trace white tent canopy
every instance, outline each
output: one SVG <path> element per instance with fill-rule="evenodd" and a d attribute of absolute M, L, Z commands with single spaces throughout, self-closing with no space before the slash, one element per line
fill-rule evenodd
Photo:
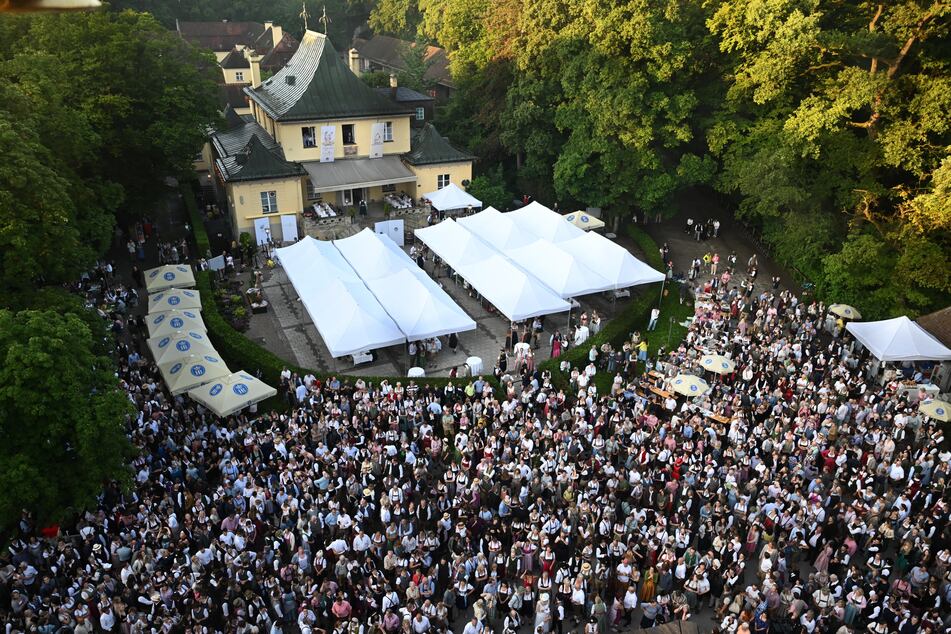
<path fill-rule="evenodd" d="M 274 250 L 312 320 L 333 357 L 340 357 L 404 342 L 405 336 L 336 248 L 331 243 L 319 241 L 308 237 L 291 246 Z"/>
<path fill-rule="evenodd" d="M 538 238 L 557 243 L 583 235 L 584 231 L 569 222 L 562 216 L 538 202 L 534 201 L 515 211 L 504 215 L 513 221 L 523 231 Z"/>
<path fill-rule="evenodd" d="M 149 314 L 173 310 L 201 310 L 201 304 L 199 291 L 171 288 L 155 294 L 150 294 L 148 303 L 149 309 Z"/>
<path fill-rule="evenodd" d="M 434 284 L 427 284 L 422 277 L 415 275 L 407 268 L 391 275 L 367 281 L 367 286 L 384 307 L 406 336 L 409 341 L 414 341 L 476 329 L 476 323 L 440 288 Z"/>
<path fill-rule="evenodd" d="M 482 202 L 477 199 L 467 192 L 453 183 L 449 183 L 448 185 L 436 191 L 424 195 L 423 198 L 429 200 L 432 207 L 438 210 L 443 211 L 461 209 L 466 209 L 470 207 L 477 208 L 482 208 Z"/>
<path fill-rule="evenodd" d="M 195 286 L 195 279 L 194 274 L 190 266 L 186 264 L 178 264 L 174 265 L 165 265 L 144 271 L 147 292 L 153 293 L 175 287 L 180 288 L 190 288 Z"/>
<path fill-rule="evenodd" d="M 452 219 L 448 219 L 434 225 L 415 230 L 415 234 L 431 250 L 441 259 L 454 269 L 465 265 L 483 261 L 495 255 L 496 251 Z"/>
<path fill-rule="evenodd" d="M 397 324 L 408 340 L 413 341 L 475 329 L 477 325 L 455 302 L 388 237 L 379 235 L 368 229 L 357 234 L 334 243 L 379 302 L 387 313 Z"/>
<path fill-rule="evenodd" d="M 593 230 L 602 228 L 606 225 L 602 220 L 583 211 L 575 211 L 564 215 L 565 220 L 571 224 L 584 230 Z"/>
<path fill-rule="evenodd" d="M 215 355 L 207 354 L 203 355 L 191 354 L 183 358 L 158 364 L 161 373 L 172 394 L 177 395 L 230 373 L 224 362 Z"/>
<path fill-rule="evenodd" d="M 158 364 L 182 359 L 191 354 L 201 354 L 218 355 L 204 331 L 179 331 L 173 334 L 154 337 L 147 340 L 148 346 L 152 353 L 153 357 Z"/>
<path fill-rule="evenodd" d="M 481 212 L 458 220 L 459 224 L 499 252 L 504 252 L 510 249 L 526 246 L 537 239 L 535 235 L 526 231 L 520 226 L 516 224 L 511 214 L 503 214 L 491 206 Z"/>
<path fill-rule="evenodd" d="M 528 275 L 503 256 L 497 254 L 480 262 L 465 265 L 455 270 L 465 279 L 483 296 L 511 321 L 520 321 L 541 315 L 563 312 L 569 310 L 570 304 L 532 277 Z"/>
<path fill-rule="evenodd" d="M 951 360 L 951 350 L 906 316 L 902 316 L 892 319 L 873 322 L 849 322 L 845 328 L 878 359 L 884 361 Z"/>
<path fill-rule="evenodd" d="M 189 396 L 203 405 L 222 418 L 238 412 L 246 407 L 276 395 L 278 391 L 244 371 L 231 374 L 225 375 L 212 382 L 193 389 L 188 392 Z"/>
<path fill-rule="evenodd" d="M 592 269 L 581 263 L 578 259 L 547 240 L 537 240 L 529 245 L 509 251 L 507 255 L 517 264 L 533 275 L 562 298 L 569 298 L 612 289 L 613 283 Z"/>
<path fill-rule="evenodd" d="M 168 336 L 180 331 L 190 331 L 205 332 L 206 328 L 199 312 L 190 310 L 174 310 L 152 314 L 147 317 L 147 327 L 151 337 Z"/>
<path fill-rule="evenodd" d="M 660 282 L 664 280 L 664 274 L 650 267 L 633 256 L 625 249 L 600 234 L 582 232 L 578 237 L 557 244 L 558 248 L 572 255 L 581 263 L 598 272 L 613 284 L 612 288 L 617 289 L 644 284 Z"/>

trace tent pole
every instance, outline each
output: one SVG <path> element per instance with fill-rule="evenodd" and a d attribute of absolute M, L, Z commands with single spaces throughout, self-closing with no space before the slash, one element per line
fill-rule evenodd
<path fill-rule="evenodd" d="M 666 274 L 664 278 L 662 281 L 662 285 L 658 302 L 658 308 L 660 308 L 662 304 L 664 293 L 667 276 L 666 278 Z"/>

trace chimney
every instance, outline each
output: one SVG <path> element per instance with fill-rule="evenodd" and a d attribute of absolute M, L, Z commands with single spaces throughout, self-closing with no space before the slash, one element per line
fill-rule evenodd
<path fill-rule="evenodd" d="M 283 39 L 283 30 L 281 26 L 271 25 L 273 45 L 276 48 Z"/>
<path fill-rule="evenodd" d="M 248 58 L 251 70 L 251 88 L 257 88 L 261 83 L 261 76 L 260 63 L 263 58 L 261 55 L 254 54 Z"/>
<path fill-rule="evenodd" d="M 391 97 L 394 101 L 397 99 L 398 86 L 398 82 L 397 77 L 395 73 L 391 73 L 389 78 Z"/>
<path fill-rule="evenodd" d="M 349 51 L 349 66 L 351 71 L 357 76 L 361 76 L 360 61 L 360 56 L 358 50 L 355 48 L 351 48 Z"/>

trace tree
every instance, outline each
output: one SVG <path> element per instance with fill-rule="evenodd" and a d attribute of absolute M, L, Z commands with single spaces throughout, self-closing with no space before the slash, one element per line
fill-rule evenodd
<path fill-rule="evenodd" d="M 513 196 L 507 187 L 503 176 L 501 165 L 474 178 L 467 188 L 468 193 L 483 202 L 483 208 L 490 206 L 503 211 L 509 208 L 512 204 Z"/>
<path fill-rule="evenodd" d="M 399 38 L 413 37 L 422 17 L 416 0 L 378 0 L 373 7 L 369 16 L 369 25 L 375 32 L 388 33 Z"/>
<path fill-rule="evenodd" d="M 40 521 L 56 521 L 72 509 L 90 505 L 101 490 L 104 481 L 128 476 L 125 464 L 130 455 L 130 445 L 125 433 L 125 423 L 132 410 L 127 398 L 116 382 L 112 360 L 98 353 L 92 331 L 78 315 L 51 310 L 14 312 L 0 309 L 0 428 L 4 441 L 0 446 L 0 525 L 8 525 L 17 519 L 22 508 L 34 509 Z"/>
<path fill-rule="evenodd" d="M 948 217 L 949 198 L 945 168 L 951 146 L 951 83 L 946 40 L 949 5 L 938 2 L 853 2 L 824 4 L 811 0 L 739 0 L 721 2 L 707 24 L 719 40 L 726 75 L 732 78 L 727 97 L 708 133 L 709 149 L 723 161 L 719 189 L 736 195 L 740 214 L 764 227 L 765 234 L 781 260 L 815 280 L 822 296 L 831 301 L 851 301 L 870 317 L 923 312 L 947 304 L 951 291 L 947 262 L 951 246 Z"/>

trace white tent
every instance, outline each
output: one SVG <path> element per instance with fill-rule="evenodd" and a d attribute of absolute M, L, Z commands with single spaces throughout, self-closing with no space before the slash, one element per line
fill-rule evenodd
<path fill-rule="evenodd" d="M 379 302 L 387 313 L 397 324 L 408 340 L 412 341 L 475 329 L 476 324 L 407 254 L 388 237 L 366 229 L 358 234 L 334 243 Z"/>
<path fill-rule="evenodd" d="M 537 316 L 568 311 L 571 305 L 535 279 L 527 274 L 501 255 L 495 255 L 485 260 L 462 266 L 456 270 L 466 280 L 483 296 L 511 321 L 520 321 Z"/>
<path fill-rule="evenodd" d="M 333 357 L 340 357 L 404 342 L 405 336 L 342 255 L 331 243 L 306 238 L 294 245 L 275 250 L 276 255 Z"/>
<path fill-rule="evenodd" d="M 409 341 L 414 341 L 476 329 L 476 323 L 440 288 L 427 276 L 416 275 L 410 270 L 404 269 L 391 275 L 367 281 L 367 286 L 397 324 Z"/>
<path fill-rule="evenodd" d="M 503 214 L 494 208 L 490 207 L 480 212 L 470 216 L 458 219 L 458 223 L 496 250 L 503 253 L 507 250 L 524 246 L 536 240 L 536 236 L 514 222 L 511 214 Z"/>
<path fill-rule="evenodd" d="M 592 269 L 587 267 L 572 255 L 562 250 L 556 245 L 546 240 L 540 239 L 526 246 L 510 250 L 507 254 L 513 261 L 538 279 L 562 298 L 569 298 L 612 289 L 613 283 Z"/>
<path fill-rule="evenodd" d="M 151 338 L 171 335 L 181 331 L 205 332 L 205 327 L 200 312 L 189 310 L 175 310 L 157 313 L 147 316 L 147 327 Z"/>
<path fill-rule="evenodd" d="M 534 201 L 523 207 L 505 215 L 525 232 L 538 238 L 557 243 L 581 236 L 584 231 L 570 223 L 562 216 L 538 202 Z"/>
<path fill-rule="evenodd" d="M 207 354 L 203 355 L 191 354 L 183 358 L 158 364 L 161 373 L 172 394 L 177 395 L 216 379 L 229 374 L 229 370 L 223 361 L 215 355 Z"/>
<path fill-rule="evenodd" d="M 190 266 L 185 264 L 178 264 L 174 265 L 165 265 L 144 271 L 147 293 L 154 293 L 175 287 L 178 288 L 190 288 L 195 286 L 195 278 L 192 270 Z"/>
<path fill-rule="evenodd" d="M 246 407 L 276 395 L 278 390 L 269 386 L 246 372 L 241 371 L 223 376 L 212 382 L 193 389 L 188 392 L 189 396 L 203 405 L 222 418 L 238 412 Z"/>
<path fill-rule="evenodd" d="M 602 220 L 583 211 L 576 211 L 563 215 L 566 221 L 575 226 L 587 231 L 603 228 L 605 224 Z"/>
<path fill-rule="evenodd" d="M 164 291 L 150 295 L 148 300 L 149 314 L 173 310 L 201 310 L 201 303 L 199 291 L 171 288 Z"/>
<path fill-rule="evenodd" d="M 664 273 L 656 270 L 634 257 L 625 249 L 600 234 L 582 232 L 580 236 L 570 240 L 558 243 L 558 248 L 572 255 L 579 262 L 596 271 L 612 283 L 612 288 L 617 289 L 644 284 L 660 282 L 664 280 Z"/>
<path fill-rule="evenodd" d="M 485 260 L 497 254 L 497 252 L 481 240 L 452 219 L 448 219 L 428 227 L 415 230 L 415 235 L 431 250 L 441 259 L 454 269 L 467 265 Z"/>
<path fill-rule="evenodd" d="M 882 361 L 950 360 L 951 360 L 951 350 L 906 316 L 902 316 L 892 319 L 873 322 L 849 322 L 845 328 L 878 359 Z"/>
<path fill-rule="evenodd" d="M 364 281 L 388 276 L 410 265 L 417 268 L 416 264 L 394 243 L 387 237 L 379 235 L 369 228 L 365 228 L 360 232 L 350 237 L 334 241 L 333 244 L 344 258 L 350 265 L 357 276 Z"/>
<path fill-rule="evenodd" d="M 204 331 L 178 331 L 173 334 L 153 337 L 146 341 L 156 363 L 162 363 L 177 360 L 184 358 L 191 354 L 201 354 L 218 355 Z"/>
<path fill-rule="evenodd" d="M 431 206 L 436 209 L 442 211 L 482 207 L 482 202 L 477 199 L 467 192 L 453 183 L 449 183 L 448 185 L 436 191 L 424 195 L 423 198 L 430 201 Z"/>

